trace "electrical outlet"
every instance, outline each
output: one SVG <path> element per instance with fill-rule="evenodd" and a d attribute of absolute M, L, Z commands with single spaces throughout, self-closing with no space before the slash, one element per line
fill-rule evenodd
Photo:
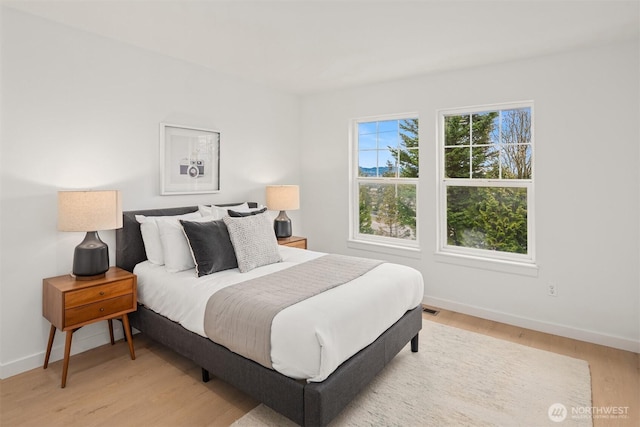
<path fill-rule="evenodd" d="M 553 283 L 549 283 L 548 286 L 548 295 L 550 296 L 557 297 L 558 295 L 558 288 L 557 284 Z"/>

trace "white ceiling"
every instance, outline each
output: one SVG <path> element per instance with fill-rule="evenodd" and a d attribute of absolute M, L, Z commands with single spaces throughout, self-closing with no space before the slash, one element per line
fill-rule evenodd
<path fill-rule="evenodd" d="M 548 54 L 561 51 L 639 37 L 640 1 L 520 0 L 428 1 L 389 0 L 313 1 L 178 0 L 62 1 L 2 0 L 4 5 L 73 27 L 94 33 L 284 91 L 301 94 L 408 77 L 428 73 Z"/>

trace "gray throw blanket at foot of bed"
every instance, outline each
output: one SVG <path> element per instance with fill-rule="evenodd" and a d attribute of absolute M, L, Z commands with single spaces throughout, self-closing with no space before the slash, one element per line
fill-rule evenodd
<path fill-rule="evenodd" d="M 282 310 L 294 304 L 357 278 L 379 265 L 382 261 L 330 254 L 294 266 L 286 269 L 224 288 L 211 296 L 207 303 L 204 322 L 205 333 L 213 341 L 226 347 L 232 351 L 272 369 L 271 358 L 271 327 L 273 318 Z"/>

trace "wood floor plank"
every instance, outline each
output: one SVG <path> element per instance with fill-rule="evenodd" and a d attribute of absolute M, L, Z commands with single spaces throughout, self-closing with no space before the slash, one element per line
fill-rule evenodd
<path fill-rule="evenodd" d="M 70 361 L 66 389 L 59 388 L 63 361 L 50 363 L 48 369 L 38 368 L 0 381 L 0 426 L 102 427 L 151 425 L 160 427 L 193 426 L 227 426 L 259 404 L 255 400 L 216 378 L 202 384 L 200 368 L 187 359 L 139 334 L 134 337 L 136 360 L 131 361 L 126 342 L 120 341 L 113 345 L 107 345 L 73 356 Z M 576 358 L 586 360 L 591 368 L 593 405 L 597 407 L 629 407 L 628 418 L 615 420 L 594 418 L 594 427 L 623 426 L 637 426 L 640 419 L 640 359 L 639 354 L 555 336 L 441 309 L 437 316 L 423 314 L 424 319 Z"/>

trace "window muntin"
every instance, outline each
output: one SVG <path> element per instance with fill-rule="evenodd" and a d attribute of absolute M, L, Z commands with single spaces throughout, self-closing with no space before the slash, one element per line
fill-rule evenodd
<path fill-rule="evenodd" d="M 417 117 L 407 116 L 387 116 L 379 118 L 375 118 L 353 121 L 355 169 L 352 206 L 352 239 L 404 246 L 417 246 L 417 188 L 419 169 L 418 161 L 419 147 Z"/>
<path fill-rule="evenodd" d="M 441 184 L 439 251 L 491 258 L 532 262 L 534 258 L 533 225 L 533 107 L 531 103 L 521 103 L 486 107 L 441 111 L 439 120 L 441 156 L 440 178 Z"/>

